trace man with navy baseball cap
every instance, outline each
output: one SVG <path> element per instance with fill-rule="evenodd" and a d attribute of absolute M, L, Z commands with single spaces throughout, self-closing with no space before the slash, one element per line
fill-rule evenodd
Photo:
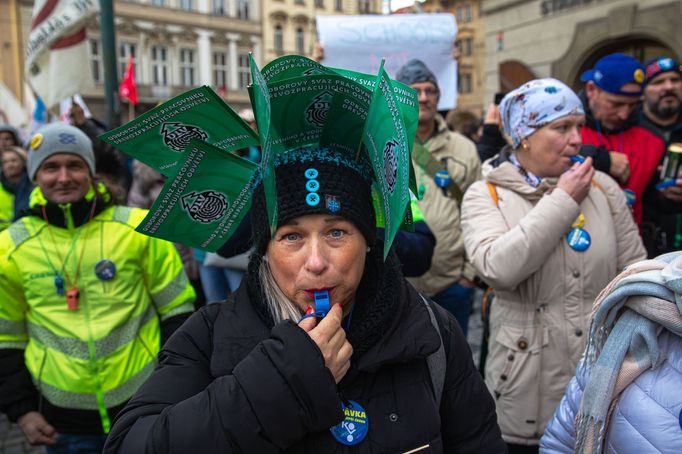
<path fill-rule="evenodd" d="M 611 176 L 619 181 L 632 205 L 635 221 L 641 225 L 642 211 L 642 196 L 647 185 L 651 179 L 662 156 L 664 143 L 659 136 L 638 124 L 634 112 L 639 103 L 646 78 L 644 65 L 632 57 L 621 53 L 615 53 L 604 56 L 596 62 L 593 68 L 586 71 L 580 77 L 585 83 L 585 90 L 581 93 L 586 113 L 586 123 L 581 132 L 583 144 L 596 147 L 595 167 L 608 170 Z"/>

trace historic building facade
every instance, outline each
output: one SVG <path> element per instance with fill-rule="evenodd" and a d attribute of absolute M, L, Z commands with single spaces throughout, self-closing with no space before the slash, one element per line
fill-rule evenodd
<path fill-rule="evenodd" d="M 619 51 L 627 53 L 643 61 L 664 54 L 678 58 L 682 57 L 682 0 L 483 0 L 480 6 L 486 25 L 485 97 L 492 97 L 495 92 L 507 91 L 532 78 L 551 76 L 563 80 L 576 89 L 581 89 L 580 74 L 604 55 Z"/>
<path fill-rule="evenodd" d="M 455 16 L 458 28 L 457 39 L 455 43 L 458 66 L 458 90 L 457 111 L 470 111 L 479 116 L 483 116 L 484 110 L 492 99 L 487 102 L 484 98 L 485 88 L 485 26 L 480 13 L 481 0 L 426 0 L 422 5 L 423 12 L 449 12 Z"/>

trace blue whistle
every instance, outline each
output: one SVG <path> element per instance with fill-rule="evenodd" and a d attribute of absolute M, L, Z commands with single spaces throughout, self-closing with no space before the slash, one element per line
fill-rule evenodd
<path fill-rule="evenodd" d="M 329 294 L 328 290 L 323 290 L 314 292 L 315 310 L 315 317 L 322 318 L 326 316 L 330 309 L 330 303 Z"/>
<path fill-rule="evenodd" d="M 585 162 L 585 158 L 583 156 L 579 155 L 574 155 L 569 157 L 571 161 L 575 162 L 576 163 L 583 163 Z"/>

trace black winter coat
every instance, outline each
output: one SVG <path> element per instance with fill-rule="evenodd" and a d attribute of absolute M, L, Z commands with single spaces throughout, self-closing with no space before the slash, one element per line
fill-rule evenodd
<path fill-rule="evenodd" d="M 422 452 L 498 453 L 506 451 L 496 419 L 494 403 L 472 361 L 471 351 L 455 319 L 440 307 L 434 307 L 448 358 L 441 406 L 438 412 L 426 357 L 440 347 L 439 336 L 418 293 L 401 278 L 394 286 L 396 296 L 387 308 L 390 324 L 375 337 L 379 340 L 367 348 L 355 348 L 350 370 L 337 386 L 317 346 L 304 331 L 291 321 L 280 322 L 271 328 L 251 299 L 245 284 L 226 302 L 205 307 L 189 319 L 171 338 L 161 353 L 158 368 L 119 415 L 109 436 L 104 452 L 139 453 L 332 453 L 355 452 L 389 453 L 404 452 L 429 444 Z M 369 419 L 369 434 L 359 445 L 349 447 L 336 442 L 328 429 L 342 421 L 341 399 L 354 400 L 364 407 Z M 353 324 L 363 326 L 363 320 L 353 320 Z"/>

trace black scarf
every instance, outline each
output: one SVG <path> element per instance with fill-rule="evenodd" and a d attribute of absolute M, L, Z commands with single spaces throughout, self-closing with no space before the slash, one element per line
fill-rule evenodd
<path fill-rule="evenodd" d="M 405 286 L 400 267 L 400 263 L 395 254 L 391 249 L 384 263 L 382 245 L 383 241 L 379 239 L 367 256 L 364 273 L 356 293 L 351 323 L 347 335 L 354 352 L 353 356 L 358 358 L 381 339 L 397 318 L 402 309 L 404 302 Z M 275 325 L 262 293 L 259 277 L 259 268 L 263 258 L 254 253 L 250 259 L 247 272 L 244 278 L 251 303 L 258 314 L 269 329 Z"/>
<path fill-rule="evenodd" d="M 79 227 L 87 223 L 91 218 L 96 216 L 105 209 L 112 205 L 112 202 L 105 202 L 100 193 L 96 193 L 95 197 L 89 201 L 83 198 L 71 203 L 70 210 L 73 221 L 75 227 Z M 28 214 L 44 219 L 43 212 L 43 207 L 45 208 L 46 222 L 57 227 L 64 228 L 68 228 L 68 220 L 65 215 L 67 204 L 57 204 L 49 201 L 46 205 L 37 205 L 32 207 L 28 210 Z M 96 201 L 94 212 L 92 212 L 92 204 Z"/>

